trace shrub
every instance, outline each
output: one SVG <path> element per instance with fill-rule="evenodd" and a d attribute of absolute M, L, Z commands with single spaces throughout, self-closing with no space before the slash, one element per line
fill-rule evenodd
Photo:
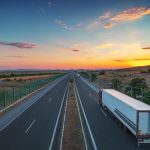
<path fill-rule="evenodd" d="M 103 70 L 99 72 L 99 75 L 105 75 L 106 74 L 104 70 Z"/>

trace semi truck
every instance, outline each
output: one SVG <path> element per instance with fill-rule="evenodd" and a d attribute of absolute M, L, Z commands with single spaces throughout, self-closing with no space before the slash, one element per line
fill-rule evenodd
<path fill-rule="evenodd" d="M 102 89 L 99 93 L 99 104 L 104 108 L 113 114 L 114 117 L 126 128 L 132 133 L 136 136 L 138 145 L 142 143 L 150 143 L 150 105 L 148 105 L 142 102 L 124 94 L 115 90 L 111 89 Z"/>

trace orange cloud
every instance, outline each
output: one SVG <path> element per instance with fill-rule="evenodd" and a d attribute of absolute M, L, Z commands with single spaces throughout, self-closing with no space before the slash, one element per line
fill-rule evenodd
<path fill-rule="evenodd" d="M 113 27 L 113 24 L 111 23 L 106 23 L 104 26 L 105 29 L 108 29 Z"/>
<path fill-rule="evenodd" d="M 147 8 L 142 6 L 139 6 L 135 7 L 129 8 L 119 13 L 112 17 L 108 20 L 110 22 L 104 25 L 104 27 L 105 29 L 113 27 L 114 23 L 115 25 L 117 24 L 125 22 L 134 21 L 139 19 L 145 16 L 145 15 L 149 15 L 150 13 L 150 8 Z"/>
<path fill-rule="evenodd" d="M 121 22 L 131 21 L 139 19 L 145 16 L 145 15 L 149 15 L 150 13 L 150 8 L 143 7 L 139 6 L 140 7 L 133 7 L 125 10 L 121 12 L 115 16 L 110 19 L 110 21 Z"/>

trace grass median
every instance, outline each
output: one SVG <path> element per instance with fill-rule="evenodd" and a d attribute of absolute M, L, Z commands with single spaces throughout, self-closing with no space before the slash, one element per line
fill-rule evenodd
<path fill-rule="evenodd" d="M 76 102 L 74 90 L 74 80 L 72 79 L 70 79 L 69 90 L 67 102 L 66 115 L 66 119 L 64 124 L 63 141 L 62 145 L 62 149 L 67 150 L 85 150 L 85 146 L 83 136 L 80 120 L 78 112 L 77 104 Z M 59 142 L 58 146 L 60 144 Z"/>

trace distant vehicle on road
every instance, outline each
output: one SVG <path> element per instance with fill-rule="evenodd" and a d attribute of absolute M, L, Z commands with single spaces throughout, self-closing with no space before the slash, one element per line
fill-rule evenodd
<path fill-rule="evenodd" d="M 112 89 L 104 89 L 99 92 L 99 103 L 102 107 L 111 112 L 116 119 L 126 128 L 132 132 L 136 137 L 137 139 L 138 145 L 141 143 L 150 143 L 150 106 L 144 103 L 126 95 L 122 93 Z"/>

